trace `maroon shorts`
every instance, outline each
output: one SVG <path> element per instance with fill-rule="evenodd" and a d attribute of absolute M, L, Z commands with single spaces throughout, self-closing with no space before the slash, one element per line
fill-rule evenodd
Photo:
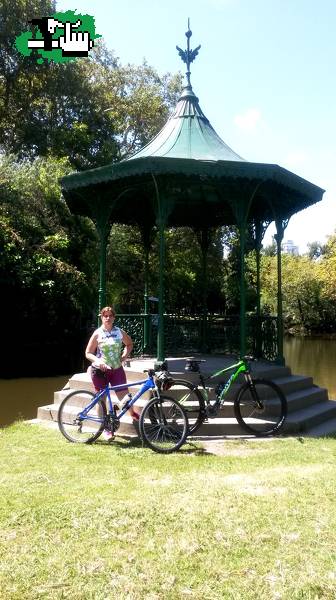
<path fill-rule="evenodd" d="M 125 372 L 122 366 L 116 369 L 109 369 L 105 372 L 106 378 L 103 376 L 93 368 L 91 368 L 91 378 L 94 386 L 97 391 L 105 387 L 107 382 L 112 386 L 121 385 L 127 382 Z M 118 389 L 118 391 L 127 391 L 127 386 Z"/>

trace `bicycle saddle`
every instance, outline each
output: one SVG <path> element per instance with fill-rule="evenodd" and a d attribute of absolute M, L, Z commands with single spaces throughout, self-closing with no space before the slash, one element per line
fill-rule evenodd
<path fill-rule="evenodd" d="M 185 371 L 194 372 L 199 372 L 200 370 L 199 363 L 205 361 L 200 361 L 192 359 L 188 359 L 186 360 Z"/>

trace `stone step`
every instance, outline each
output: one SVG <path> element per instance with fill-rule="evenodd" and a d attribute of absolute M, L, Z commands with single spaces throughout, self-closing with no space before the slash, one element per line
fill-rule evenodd
<path fill-rule="evenodd" d="M 327 401 L 318 403 L 294 412 L 288 414 L 287 418 L 284 425 L 284 432 L 290 433 L 307 432 L 323 423 L 335 418 L 336 418 L 336 401 L 328 400 Z"/>
<path fill-rule="evenodd" d="M 59 405 L 68 394 L 77 391 L 74 389 L 64 389 L 54 393 L 54 403 Z M 79 393 L 72 396 L 72 404 L 79 406 L 83 406 L 87 403 L 88 399 L 86 395 L 82 398 Z M 136 405 L 143 406 L 147 403 L 150 398 L 150 391 L 147 391 L 142 395 L 140 399 L 136 401 Z M 140 389 L 141 386 L 131 387 L 132 391 L 132 395 L 134 396 L 136 392 Z M 111 398 L 114 401 L 115 396 L 111 394 Z M 83 390 L 78 389 L 78 393 Z"/>
<path fill-rule="evenodd" d="M 288 401 L 288 417 L 283 431 L 289 433 L 313 431 L 318 431 L 324 427 L 328 429 L 327 424 L 336 418 L 336 402 L 329 401 L 327 390 L 314 385 L 311 377 L 300 375 L 292 374 L 290 368 L 258 361 L 250 363 L 253 376 L 272 380 L 281 387 Z M 235 436 L 246 435 L 240 428 L 234 417 L 233 408 L 233 401 L 241 382 L 236 382 L 232 387 L 217 418 L 211 419 L 202 425 L 201 435 L 215 436 L 220 435 L 231 435 Z M 54 404 L 38 408 L 38 418 L 57 420 L 57 412 L 59 404 L 70 391 L 77 389 L 85 389 L 93 391 L 90 375 L 86 372 L 74 374 L 70 379 L 64 389 L 56 391 L 54 397 Z M 146 379 L 145 369 L 154 368 L 154 359 L 130 360 L 130 366 L 125 368 L 128 382 L 142 381 Z M 184 371 L 186 358 L 167 358 L 168 368 L 174 378 L 183 379 L 199 384 L 199 374 Z M 201 363 L 201 369 L 204 374 L 210 374 L 236 362 L 233 358 L 207 355 L 205 363 Z M 218 382 L 227 379 L 229 373 L 225 376 L 219 376 L 208 381 L 210 392 L 210 397 L 214 398 L 214 389 Z M 178 399 L 178 392 L 170 390 L 165 393 Z M 146 403 L 147 399 L 143 397 L 136 403 L 141 407 Z M 140 388 L 136 386 L 130 386 L 130 390 L 133 394 Z M 131 421 L 127 427 L 134 429 Z M 330 424 L 330 432 L 334 428 Z M 119 433 L 124 431 L 121 427 Z"/>
<path fill-rule="evenodd" d="M 323 426 L 325 427 L 328 421 L 332 422 L 328 430 L 329 434 L 336 433 L 336 401 L 327 401 L 292 413 L 288 415 L 280 434 L 305 432 L 310 436 L 310 431 L 317 432 L 312 435 L 319 435 L 319 431 L 323 431 Z M 247 435 L 239 425 L 234 417 L 221 417 L 207 420 L 196 433 L 196 437 L 199 436 L 238 435 Z"/>
<path fill-rule="evenodd" d="M 305 433 L 316 436 L 336 433 L 336 401 L 326 401 L 291 413 L 288 415 L 281 433 Z M 221 412 L 221 416 L 213 419 L 208 419 L 197 432 L 196 436 L 250 436 L 239 425 L 233 416 L 224 416 Z M 53 404 L 39 407 L 37 418 L 45 421 L 47 420 L 57 422 L 57 417 L 58 405 Z M 121 420 L 120 428 L 117 435 L 134 435 L 135 431 L 130 417 L 124 416 Z"/>
<path fill-rule="evenodd" d="M 87 372 L 83 373 L 77 373 L 72 376 L 69 380 L 66 385 L 63 389 L 73 390 L 76 389 L 84 389 L 94 391 L 94 388 L 89 374 Z M 125 370 L 128 383 L 132 384 L 130 383 L 141 381 L 146 381 L 147 377 L 145 373 L 130 372 L 127 368 Z M 135 387 L 129 386 L 133 389 Z"/>
<path fill-rule="evenodd" d="M 318 404 L 324 403 L 328 401 L 328 394 L 326 389 L 316 386 L 312 386 L 312 387 L 297 391 L 289 394 L 285 394 L 287 400 L 288 408 L 288 414 L 295 412 L 299 410 L 307 408 L 313 405 Z"/>
<path fill-rule="evenodd" d="M 311 378 L 307 378 L 299 376 L 293 376 L 293 381 L 289 378 L 284 378 L 276 380 L 276 382 L 284 392 L 286 396 L 288 404 L 288 412 L 289 414 L 314 404 L 324 402 L 328 400 L 327 390 L 315 386 L 305 387 L 311 383 Z M 234 416 L 233 409 L 233 400 L 239 388 L 239 384 L 235 384 L 228 395 L 224 404 L 221 408 L 219 416 L 222 418 L 229 418 Z M 66 388 L 55 393 L 55 401 L 58 405 L 68 393 L 78 388 L 72 386 L 70 390 Z M 183 392 L 183 388 L 176 388 L 168 390 L 166 394 L 179 400 Z M 149 400 L 149 392 L 137 401 L 137 405 L 141 407 Z M 141 387 L 139 386 L 130 387 L 133 394 Z M 73 398 L 73 400 L 78 406 L 82 405 L 78 396 L 78 399 Z M 285 393 L 292 389 L 297 390 L 290 393 Z M 82 384 L 86 379 L 80 378 Z M 297 389 L 303 384 L 303 389 Z"/>
<path fill-rule="evenodd" d="M 308 435 L 310 437 L 323 437 L 336 436 L 336 417 L 334 418 L 330 418 L 326 421 L 324 421 L 317 425 L 312 427 L 305 432 L 305 435 Z"/>
<path fill-rule="evenodd" d="M 241 428 L 237 421 L 234 417 L 216 417 L 216 418 L 205 421 L 200 428 L 196 431 L 195 437 L 202 436 L 212 437 L 213 436 L 238 436 L 255 437 L 250 435 Z M 194 436 L 190 436 L 191 438 Z"/>
<path fill-rule="evenodd" d="M 280 387 L 285 395 L 287 395 L 296 391 L 305 389 L 313 387 L 313 378 L 311 377 L 299 375 L 292 375 L 278 378 L 270 379 Z"/>
<path fill-rule="evenodd" d="M 48 421 L 57 424 L 58 405 L 54 404 L 38 407 L 37 419 L 43 421 Z M 123 436 L 130 436 L 137 435 L 136 429 L 134 427 L 132 418 L 126 415 L 120 419 L 120 426 L 118 430 L 117 434 Z"/>

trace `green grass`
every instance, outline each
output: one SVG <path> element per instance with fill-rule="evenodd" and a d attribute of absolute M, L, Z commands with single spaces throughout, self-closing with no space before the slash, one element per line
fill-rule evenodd
<path fill-rule="evenodd" d="M 335 547 L 336 515 L 335 483 L 336 477 L 336 439 L 282 439 L 266 441 L 224 442 L 222 456 L 207 454 L 200 445 L 187 444 L 177 454 L 166 456 L 158 455 L 134 442 L 119 441 L 109 445 L 99 441 L 91 446 L 74 445 L 66 442 L 57 431 L 22 423 L 0 430 L 1 491 L 0 504 L 0 598 L 5 600 L 52 599 L 90 600 L 125 599 L 168 600 L 196 598 L 200 600 L 231 599 L 336 599 L 336 570 Z"/>

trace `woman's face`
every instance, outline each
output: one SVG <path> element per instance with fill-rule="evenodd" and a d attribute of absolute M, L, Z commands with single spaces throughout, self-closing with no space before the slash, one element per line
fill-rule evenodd
<path fill-rule="evenodd" d="M 111 329 L 113 325 L 115 318 L 115 317 L 112 312 L 108 311 L 104 311 L 104 312 L 101 317 L 102 321 L 102 325 L 107 329 Z"/>

